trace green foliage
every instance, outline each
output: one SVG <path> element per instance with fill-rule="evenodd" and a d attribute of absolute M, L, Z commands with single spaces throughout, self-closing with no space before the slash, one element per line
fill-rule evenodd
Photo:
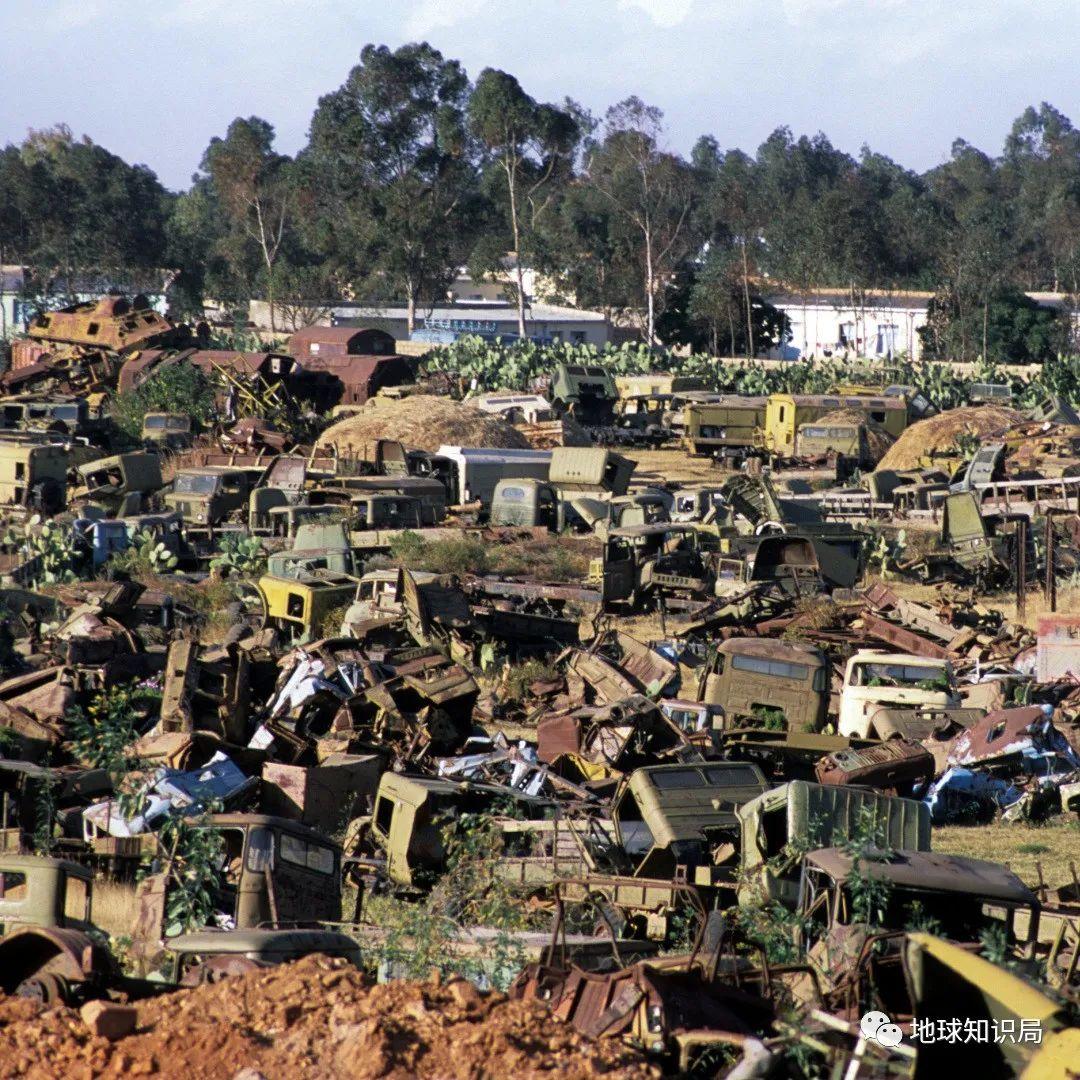
<path fill-rule="evenodd" d="M 867 870 L 866 865 L 891 858 L 892 853 L 884 826 L 871 807 L 863 807 L 850 838 L 839 846 L 853 859 L 852 868 L 846 883 L 847 890 L 851 898 L 852 920 L 873 927 L 881 926 L 893 891 L 891 883 Z"/>
<path fill-rule="evenodd" d="M 499 678 L 503 695 L 511 700 L 520 701 L 528 696 L 528 688 L 533 682 L 553 680 L 559 677 L 559 672 L 553 665 L 538 659 L 529 659 L 522 663 L 505 665 Z"/>
<path fill-rule="evenodd" d="M 906 530 L 901 529 L 889 536 L 886 531 L 871 524 L 869 527 L 871 535 L 864 548 L 868 568 L 877 570 L 885 581 L 897 575 L 897 565 L 905 550 L 906 540 Z"/>
<path fill-rule="evenodd" d="M 218 555 L 210 561 L 210 568 L 241 577 L 250 577 L 258 575 L 265 571 L 267 559 L 266 553 L 258 539 L 242 533 L 229 531 L 223 534 L 219 540 Z"/>
<path fill-rule="evenodd" d="M 489 565 L 487 546 L 478 539 L 464 536 L 427 541 L 411 531 L 406 531 L 392 539 L 390 550 L 393 561 L 407 569 L 449 574 L 486 573 Z"/>
<path fill-rule="evenodd" d="M 1016 290 L 1002 290 L 977 306 L 965 307 L 955 301 L 936 299 L 930 305 L 927 325 L 919 330 L 924 344 L 924 354 L 928 359 L 945 360 L 970 356 L 973 349 L 982 357 L 985 337 L 985 354 L 999 363 L 1008 364 L 1044 363 L 1055 358 L 1068 344 L 1067 317 L 1062 312 L 1042 306 Z"/>
<path fill-rule="evenodd" d="M 56 791 L 60 781 L 50 777 L 42 779 L 36 788 L 34 800 L 34 829 L 32 837 L 33 850 L 40 855 L 49 855 L 55 846 L 54 825 L 57 806 Z M 48 766 L 50 762 L 47 755 L 42 764 Z"/>
<path fill-rule="evenodd" d="M 139 736 L 138 726 L 160 709 L 161 691 L 132 683 L 113 687 L 97 692 L 86 711 L 76 705 L 66 716 L 71 736 L 71 751 L 76 760 L 90 768 L 101 768 L 119 776 L 136 767 L 139 761 L 129 749 Z"/>
<path fill-rule="evenodd" d="M 133 390 L 118 394 L 113 401 L 112 410 L 114 422 L 129 439 L 138 440 L 141 436 L 143 419 L 148 412 L 169 412 L 189 415 L 196 425 L 209 426 L 217 415 L 213 387 L 210 380 L 202 370 L 183 360 L 175 364 L 159 366 L 146 380 Z"/>
<path fill-rule="evenodd" d="M 31 582 L 33 588 L 78 580 L 76 570 L 81 560 L 73 532 L 70 527 L 51 521 L 42 521 L 39 515 L 34 515 L 24 524 L 21 537 L 11 527 L 4 536 L 2 542 L 5 546 L 14 547 L 28 560 L 35 560 Z"/>
<path fill-rule="evenodd" d="M 481 984 L 505 990 L 525 962 L 525 953 L 513 931 L 543 928 L 544 921 L 531 923 L 522 896 L 497 877 L 496 870 L 503 848 L 498 826 L 488 815 L 467 814 L 443 823 L 443 834 L 447 857 L 447 870 L 422 904 L 377 900 L 369 904 L 367 916 L 387 930 L 379 945 L 365 947 L 366 962 L 376 967 L 386 965 L 394 977 L 424 978 L 433 970 L 469 978 Z M 492 927 L 497 931 L 485 949 L 467 954 L 458 937 L 460 930 L 477 925 Z"/>
<path fill-rule="evenodd" d="M 779 731 L 787 730 L 787 722 L 783 710 L 762 705 L 752 707 L 751 713 L 756 725 L 766 730 Z"/>
<path fill-rule="evenodd" d="M 171 937 L 207 926 L 214 910 L 213 893 L 222 883 L 219 867 L 225 850 L 224 840 L 219 830 L 174 814 L 167 816 L 159 832 L 159 842 L 166 853 L 168 878 L 165 911 L 165 937 Z"/>
<path fill-rule="evenodd" d="M 129 546 L 125 551 L 112 555 L 109 561 L 109 566 L 112 571 L 120 571 L 133 576 L 142 573 L 163 574 L 173 571 L 178 564 L 178 559 L 162 541 L 150 530 L 142 530 L 134 535 Z"/>

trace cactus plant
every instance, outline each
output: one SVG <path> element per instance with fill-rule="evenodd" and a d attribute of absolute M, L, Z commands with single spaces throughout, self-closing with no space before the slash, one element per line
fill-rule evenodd
<path fill-rule="evenodd" d="M 245 577 L 253 576 L 262 572 L 266 564 L 266 554 L 258 538 L 235 532 L 228 532 L 223 535 L 219 542 L 218 554 L 210 563 L 210 568 L 229 574 Z"/>
<path fill-rule="evenodd" d="M 40 515 L 34 515 L 24 525 L 21 537 L 11 527 L 3 538 L 3 543 L 18 550 L 30 565 L 30 582 L 35 587 L 72 581 L 77 579 L 75 569 L 80 559 L 74 534 L 69 527 L 50 521 L 42 521 Z"/>

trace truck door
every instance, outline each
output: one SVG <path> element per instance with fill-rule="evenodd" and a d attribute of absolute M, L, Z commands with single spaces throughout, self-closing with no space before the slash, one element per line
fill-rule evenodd
<path fill-rule="evenodd" d="M 609 540 L 605 546 L 602 598 L 605 602 L 630 599 L 634 592 L 636 571 L 633 546 L 624 538 L 616 537 Z"/>

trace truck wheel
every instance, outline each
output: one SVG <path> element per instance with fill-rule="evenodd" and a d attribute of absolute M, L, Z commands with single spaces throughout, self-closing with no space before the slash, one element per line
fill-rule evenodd
<path fill-rule="evenodd" d="M 15 996 L 27 998 L 40 1001 L 46 1008 L 65 1003 L 69 1000 L 69 991 L 66 981 L 59 976 L 46 972 L 30 977 L 22 982 L 16 987 Z"/>

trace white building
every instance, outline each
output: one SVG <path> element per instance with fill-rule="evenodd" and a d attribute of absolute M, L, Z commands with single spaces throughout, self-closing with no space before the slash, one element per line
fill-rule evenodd
<path fill-rule="evenodd" d="M 452 334 L 473 333 L 485 336 L 516 336 L 519 330 L 516 305 L 496 302 L 475 303 L 456 303 L 418 309 L 416 315 L 416 328 L 448 332 Z M 611 325 L 603 313 L 533 302 L 525 307 L 526 336 L 573 343 L 586 343 L 601 346 L 611 339 Z M 377 306 L 361 304 L 336 305 L 330 309 L 332 324 L 370 326 L 386 330 L 399 340 L 408 340 L 407 309 L 403 306 Z"/>
<path fill-rule="evenodd" d="M 855 303 L 849 289 L 812 289 L 805 294 L 787 291 L 764 295 L 767 300 L 786 314 L 790 322 L 791 338 L 787 343 L 771 352 L 773 356 L 788 359 L 837 356 L 891 357 L 902 354 L 916 361 L 921 355 L 921 342 L 917 330 L 926 324 L 928 305 L 934 294 L 930 292 L 906 290 L 869 290 L 859 295 Z"/>

